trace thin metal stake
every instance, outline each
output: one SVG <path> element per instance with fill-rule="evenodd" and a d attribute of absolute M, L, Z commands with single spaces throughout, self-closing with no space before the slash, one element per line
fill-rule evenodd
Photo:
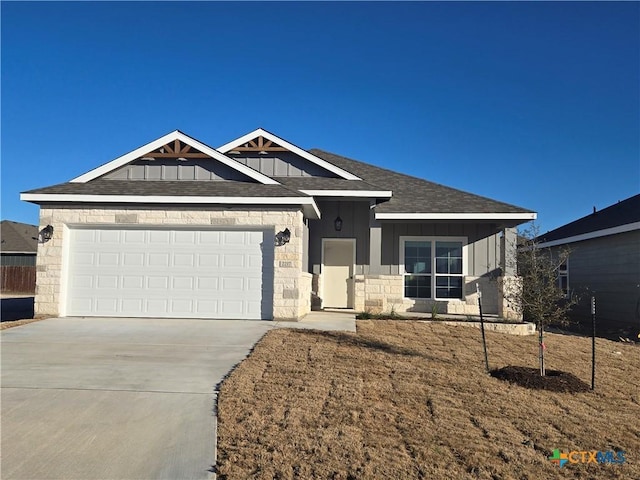
<path fill-rule="evenodd" d="M 596 333 L 596 301 L 595 296 L 591 296 L 591 301 L 592 326 L 592 366 L 591 385 L 591 389 L 594 390 L 595 388 L 595 367 L 596 351 L 595 347 Z"/>
<path fill-rule="evenodd" d="M 487 373 L 490 371 L 489 366 L 487 350 L 484 325 L 482 309 L 481 294 L 480 288 L 478 283 L 476 283 L 476 288 L 478 296 L 478 303 L 480 316 L 482 336 L 486 369 Z"/>

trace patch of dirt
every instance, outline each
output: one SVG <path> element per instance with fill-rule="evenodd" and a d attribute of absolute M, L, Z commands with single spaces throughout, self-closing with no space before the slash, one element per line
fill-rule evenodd
<path fill-rule="evenodd" d="M 523 367 L 517 366 L 508 366 L 489 372 L 493 377 L 502 380 L 528 388 L 545 390 L 554 392 L 575 393 L 586 392 L 590 390 L 590 386 L 569 372 L 554 370 L 547 370 L 545 376 L 540 375 L 540 370 L 536 368 Z"/>
<path fill-rule="evenodd" d="M 220 479 L 467 479 L 640 479 L 640 390 L 640 352 L 637 345 L 597 339 L 596 391 L 573 393 L 526 388 L 494 378 L 485 371 L 481 333 L 473 327 L 406 321 L 357 321 L 357 333 L 307 331 L 284 329 L 271 330 L 221 385 L 218 401 L 218 453 L 217 474 Z M 547 370 L 563 371 L 590 383 L 591 338 L 550 333 L 545 337 Z M 522 337 L 486 331 L 490 367 L 497 370 L 513 364 L 536 370 L 538 359 L 538 337 Z M 561 469 L 547 459 L 555 451 L 625 451 L 625 464 L 567 464 Z"/>
<path fill-rule="evenodd" d="M 0 324 L 0 330 L 2 330 L 23 325 L 43 320 L 51 317 L 47 316 L 37 316 L 36 318 L 24 319 L 17 320 L 11 321 L 2 321 Z"/>

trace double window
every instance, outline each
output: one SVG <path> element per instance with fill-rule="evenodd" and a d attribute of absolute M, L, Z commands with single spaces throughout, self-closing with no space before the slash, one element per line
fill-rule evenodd
<path fill-rule="evenodd" d="M 401 271 L 404 277 L 404 296 L 408 298 L 425 299 L 463 299 L 464 268 L 463 247 L 466 243 L 466 239 L 433 238 L 421 237 L 401 237 Z"/>

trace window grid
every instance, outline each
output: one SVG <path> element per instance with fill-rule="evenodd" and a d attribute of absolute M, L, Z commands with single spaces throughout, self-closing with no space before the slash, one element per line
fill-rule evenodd
<path fill-rule="evenodd" d="M 453 240 L 427 239 L 421 238 L 417 239 L 403 239 L 401 255 L 404 260 L 404 298 L 427 299 L 463 299 L 463 247 L 467 240 L 457 239 Z"/>

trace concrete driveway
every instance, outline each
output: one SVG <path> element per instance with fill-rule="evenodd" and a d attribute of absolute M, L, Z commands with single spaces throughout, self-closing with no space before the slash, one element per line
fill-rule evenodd
<path fill-rule="evenodd" d="M 215 387 L 229 371 L 246 356 L 252 347 L 275 324 L 271 322 L 153 319 L 55 318 L 2 331 L 1 430 L 2 461 L 0 475 L 1 479 L 213 479 L 212 468 L 215 464 Z"/>

